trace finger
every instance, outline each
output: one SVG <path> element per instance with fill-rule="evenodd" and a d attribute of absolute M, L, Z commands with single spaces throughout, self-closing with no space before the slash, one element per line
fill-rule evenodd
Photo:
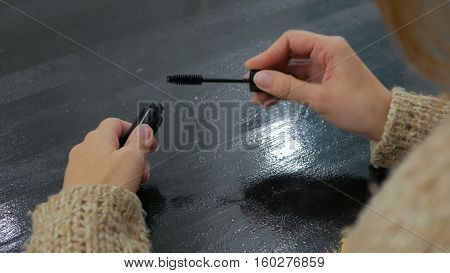
<path fill-rule="evenodd" d="M 144 166 L 143 174 L 141 180 L 141 185 L 147 183 L 149 181 L 150 175 L 151 166 L 149 161 L 147 160 L 146 159 Z"/>
<path fill-rule="evenodd" d="M 326 65 L 320 63 L 315 60 L 309 59 L 299 59 L 293 58 L 295 59 L 290 59 L 286 65 L 278 68 L 275 70 L 282 72 L 286 74 L 292 75 L 297 78 L 302 80 L 314 82 L 320 82 L 322 78 L 315 76 L 318 74 L 325 74 Z M 248 69 L 243 76 L 244 79 L 249 79 L 250 72 Z M 313 75 L 318 79 L 309 79 Z"/>
<path fill-rule="evenodd" d="M 275 98 L 274 98 L 272 99 L 271 99 L 267 101 L 262 105 L 266 108 L 276 105 L 277 103 L 278 105 L 279 99 Z"/>
<path fill-rule="evenodd" d="M 108 144 L 110 147 L 110 151 L 118 150 L 119 146 L 119 141 L 120 137 L 128 131 L 131 126 L 131 123 L 115 118 L 107 118 L 101 122 L 95 132 L 102 137 L 102 142 Z"/>
<path fill-rule="evenodd" d="M 295 101 L 301 103 L 307 102 L 311 102 L 318 94 L 322 92 L 322 86 L 318 84 L 305 82 L 298 79 L 290 75 L 285 74 L 277 71 L 268 70 L 264 70 L 255 74 L 254 79 L 255 83 L 259 88 L 272 95 L 278 98 L 282 99 Z"/>
<path fill-rule="evenodd" d="M 251 101 L 258 104 L 263 106 L 264 105 L 269 101 L 276 99 L 275 97 L 265 92 L 256 92 L 252 95 L 251 100 Z"/>
<path fill-rule="evenodd" d="M 130 135 L 125 144 L 124 147 L 128 148 L 135 149 L 144 155 L 150 152 L 151 148 L 152 148 L 154 136 L 153 135 L 153 131 L 149 125 L 145 124 L 140 124 L 140 125 L 136 127 Z"/>
<path fill-rule="evenodd" d="M 158 143 L 157 139 L 154 137 L 153 136 L 152 142 L 150 147 L 150 151 L 149 152 L 151 153 L 156 151 L 158 147 L 159 144 Z"/>
<path fill-rule="evenodd" d="M 117 118 L 108 118 L 104 120 L 99 124 L 98 129 L 104 131 L 108 131 L 112 133 L 117 137 L 119 138 L 120 137 L 128 131 L 131 126 L 131 123 L 122 120 Z"/>
<path fill-rule="evenodd" d="M 269 68 L 274 69 L 280 68 L 286 66 L 291 58 L 310 58 L 312 53 L 318 42 L 322 40 L 324 36 L 306 31 L 294 30 L 286 32 L 264 52 L 248 60 L 244 65 L 249 69 L 265 69 Z"/>
<path fill-rule="evenodd" d="M 285 73 L 291 75 L 298 79 L 305 81 L 318 83 L 322 82 L 323 75 L 326 69 L 326 66 L 314 60 L 309 60 L 308 59 L 309 63 L 295 63 L 287 66 L 281 69 L 276 70 Z M 294 58 L 290 60 L 295 60 Z"/>

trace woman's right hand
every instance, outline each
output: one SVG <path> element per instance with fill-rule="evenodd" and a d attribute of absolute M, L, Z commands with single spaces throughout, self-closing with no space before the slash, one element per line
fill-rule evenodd
<path fill-rule="evenodd" d="M 319 114 L 326 120 L 343 129 L 363 136 L 375 141 L 380 139 L 384 130 L 391 99 L 391 94 L 378 80 L 356 54 L 346 40 L 341 37 L 326 36 L 304 31 L 287 31 L 266 51 L 248 60 L 245 65 L 249 69 L 258 69 L 263 70 L 255 74 L 254 80 L 256 85 L 265 92 L 253 94 L 253 101 L 267 106 L 275 104 L 278 99 L 291 100 L 307 106 Z M 308 59 L 312 62 L 308 65 L 290 66 L 289 62 L 293 59 Z"/>

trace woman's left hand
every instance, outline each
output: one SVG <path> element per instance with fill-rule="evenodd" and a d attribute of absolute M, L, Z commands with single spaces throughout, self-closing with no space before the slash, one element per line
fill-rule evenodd
<path fill-rule="evenodd" d="M 146 182 L 149 178 L 150 169 L 150 165 L 145 156 L 157 148 L 157 143 L 152 130 L 147 124 L 143 124 L 135 128 L 124 146 L 119 149 L 119 138 L 130 128 L 131 124 L 116 118 L 108 118 L 100 123 L 97 129 L 87 134 L 83 142 L 73 147 L 69 155 L 69 161 L 66 169 L 64 181 L 64 188 L 74 187 L 80 185 L 103 184 L 108 184 L 118 186 L 133 192 L 137 192 L 141 184 Z"/>

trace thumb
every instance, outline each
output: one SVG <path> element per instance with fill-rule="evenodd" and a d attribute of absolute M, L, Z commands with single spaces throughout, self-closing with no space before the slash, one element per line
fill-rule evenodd
<path fill-rule="evenodd" d="M 288 75 L 281 72 L 270 70 L 263 70 L 255 74 L 254 79 L 255 84 L 262 90 L 272 95 L 281 99 L 296 101 L 296 102 L 301 103 L 307 102 L 311 100 L 312 96 L 321 90 L 321 86 L 318 84 L 311 83 L 297 79 L 291 75 Z"/>
<path fill-rule="evenodd" d="M 153 131 L 149 125 L 145 124 L 140 124 L 140 125 L 136 127 L 130 135 L 124 146 L 124 147 L 128 147 L 134 149 L 135 149 L 139 152 L 141 152 L 144 154 L 148 153 L 151 149 L 151 148 L 153 141 Z"/>

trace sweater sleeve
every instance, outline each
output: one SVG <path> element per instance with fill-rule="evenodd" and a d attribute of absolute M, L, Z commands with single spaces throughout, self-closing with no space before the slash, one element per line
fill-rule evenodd
<path fill-rule="evenodd" d="M 443 123 L 436 127 L 426 139 L 413 150 L 397 168 L 361 212 L 356 223 L 350 230 L 348 238 L 344 241 L 343 250 L 347 252 L 450 252 L 450 216 L 449 212 L 450 202 L 450 119 L 446 119 Z"/>
<path fill-rule="evenodd" d="M 448 100 L 443 100 L 433 97 L 412 94 L 399 87 L 395 87 L 392 91 L 392 99 L 384 131 L 380 141 L 371 143 L 371 162 L 376 167 L 391 167 L 397 165 L 413 147 L 420 143 L 429 135 L 430 131 L 449 115 L 450 109 L 450 104 Z"/>
<path fill-rule="evenodd" d="M 32 214 L 33 229 L 32 234 L 26 245 L 27 252 L 149 252 L 150 244 L 147 227 L 144 219 L 144 215 L 140 201 L 135 194 L 120 188 L 108 185 L 91 185 L 66 189 L 57 194 L 50 197 L 48 201 L 38 206 Z"/>

